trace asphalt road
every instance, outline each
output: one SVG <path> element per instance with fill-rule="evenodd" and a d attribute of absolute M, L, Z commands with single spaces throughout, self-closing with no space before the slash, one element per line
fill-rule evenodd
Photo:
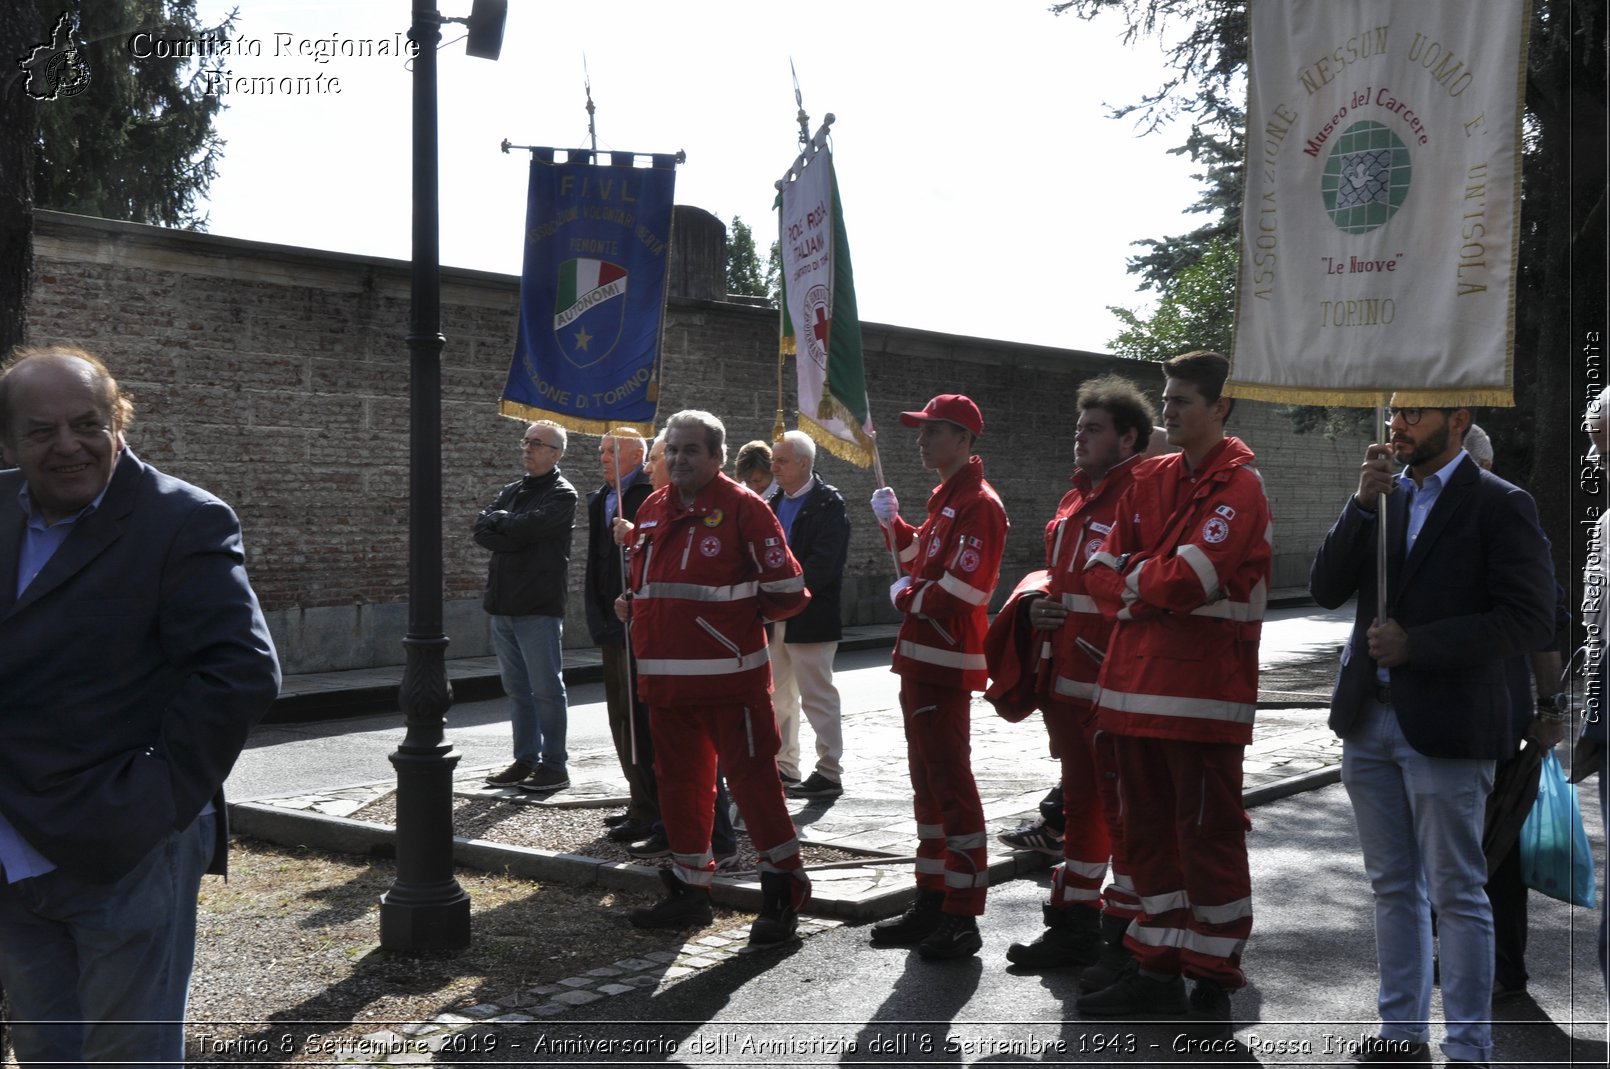
<path fill-rule="evenodd" d="M 1251 843 L 1256 921 L 1244 962 L 1251 985 L 1235 995 L 1236 1043 L 1223 1053 L 1192 1047 L 1178 1026 L 1165 1023 L 1087 1022 L 1072 1011 L 1073 973 L 1013 974 L 1003 956 L 1008 943 L 1037 934 L 1045 881 L 1018 880 L 990 891 L 981 956 L 959 962 L 928 963 L 911 951 L 871 949 L 864 925 L 831 930 L 788 949 L 735 958 L 650 994 L 589 1004 L 551 1022 L 498 1028 L 496 1049 L 467 1051 L 456 1060 L 553 1064 L 809 1065 L 1190 1064 L 1220 1060 L 1265 1065 L 1345 1063 L 1350 1045 L 1375 1032 L 1375 974 L 1371 903 L 1344 790 L 1333 786 L 1258 808 Z M 1496 1007 L 1497 1065 L 1605 1065 L 1605 997 L 1593 952 L 1597 913 L 1532 895 L 1531 995 Z M 598 1043 L 641 1043 L 640 1049 L 600 1048 Z M 1602 830 L 1590 823 L 1602 864 Z M 446 1050 L 435 1061 L 455 1060 Z"/>

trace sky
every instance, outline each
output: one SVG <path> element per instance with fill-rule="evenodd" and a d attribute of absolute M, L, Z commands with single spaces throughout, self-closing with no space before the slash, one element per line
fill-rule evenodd
<path fill-rule="evenodd" d="M 813 4 L 596 0 L 581 4 L 512 0 L 498 62 L 466 56 L 460 26 L 445 26 L 438 70 L 442 264 L 519 274 L 529 155 L 499 145 L 588 146 L 584 84 L 590 79 L 600 150 L 685 153 L 675 200 L 752 226 L 763 254 L 775 235 L 774 186 L 799 150 L 791 59 L 813 130 L 833 112 L 832 144 L 863 321 L 1103 352 L 1120 327 L 1106 307 L 1146 308 L 1153 300 L 1124 269 L 1138 239 L 1183 233 L 1202 221 L 1186 211 L 1199 194 L 1189 161 L 1167 152 L 1186 137 L 1177 125 L 1143 137 L 1132 122 L 1108 114 L 1161 84 L 1166 65 L 1155 41 L 1124 46 L 1122 19 L 1107 14 L 1091 22 L 1049 14 L 1047 0 L 820 0 Z M 236 38 L 251 38 L 261 53 L 208 59 L 227 106 L 216 124 L 227 145 L 205 206 L 213 234 L 407 260 L 410 255 L 411 81 L 407 60 L 382 55 L 318 55 L 359 41 L 405 41 L 410 15 L 408 0 L 326 3 L 307 0 L 201 0 L 204 25 L 237 7 Z M 252 94 L 249 79 L 316 78 L 323 91 L 296 96 Z M 471 0 L 439 0 L 444 16 L 467 16 Z"/>

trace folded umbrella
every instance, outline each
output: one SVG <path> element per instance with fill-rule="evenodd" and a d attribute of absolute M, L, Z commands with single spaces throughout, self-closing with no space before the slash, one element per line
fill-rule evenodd
<path fill-rule="evenodd" d="M 1498 765 L 1493 789 L 1487 801 L 1482 843 L 1489 873 L 1495 870 L 1516 843 L 1522 828 L 1538 797 L 1543 747 L 1531 739 L 1524 739 L 1516 755 Z"/>

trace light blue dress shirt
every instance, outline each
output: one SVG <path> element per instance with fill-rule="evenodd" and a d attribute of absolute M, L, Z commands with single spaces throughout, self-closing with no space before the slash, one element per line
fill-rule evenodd
<path fill-rule="evenodd" d="M 1418 487 L 1406 470 L 1395 476 L 1408 495 L 1408 507 L 1406 533 L 1405 557 L 1411 552 L 1429 514 L 1452 475 L 1453 470 L 1469 455 L 1462 447 L 1451 461 L 1434 473 L 1426 477 Z M 1389 669 L 1378 667 L 1377 678 L 1383 685 L 1390 682 Z"/>

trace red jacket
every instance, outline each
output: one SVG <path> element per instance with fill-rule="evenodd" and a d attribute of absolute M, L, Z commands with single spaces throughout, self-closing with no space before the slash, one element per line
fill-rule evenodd
<path fill-rule="evenodd" d="M 1087 591 L 1085 565 L 1108 544 L 1120 496 L 1131 486 L 1137 466 L 1148 458 L 1136 455 L 1113 467 L 1093 490 L 1087 473 L 1076 469 L 1070 488 L 1045 530 L 1047 569 L 1050 577 L 1049 596 L 1059 601 L 1069 614 L 1061 627 L 1048 633 L 1052 666 L 1051 695 L 1057 700 L 1088 706 L 1093 700 L 1101 664 L 1114 626 Z"/>
<path fill-rule="evenodd" d="M 685 509 L 673 485 L 653 492 L 639 507 L 630 558 L 631 632 L 642 699 L 651 706 L 760 701 L 772 690 L 764 622 L 798 615 L 811 599 L 775 514 L 763 500 L 720 472 Z"/>
<path fill-rule="evenodd" d="M 1135 470 L 1132 484 L 1120 499 L 1114 531 L 1086 567 L 1086 587 L 1106 615 L 1117 618 L 1098 683 L 1099 729 L 1119 734 L 1249 744 L 1256 703 L 1259 642 L 1271 568 L 1271 520 L 1267 499 L 1250 450 L 1239 440 L 1229 436 L 1204 458 L 1197 475 L 1187 473 L 1183 453 L 1146 461 Z"/>
<path fill-rule="evenodd" d="M 984 690 L 988 676 L 983 646 L 988 624 L 988 605 L 997 581 L 1009 523 L 997 493 L 984 478 L 982 459 L 972 456 L 966 466 L 931 491 L 926 522 L 917 529 L 898 516 L 888 536 L 914 581 L 897 598 L 895 607 L 905 613 L 893 660 L 893 671 L 904 676 L 959 689 Z"/>

